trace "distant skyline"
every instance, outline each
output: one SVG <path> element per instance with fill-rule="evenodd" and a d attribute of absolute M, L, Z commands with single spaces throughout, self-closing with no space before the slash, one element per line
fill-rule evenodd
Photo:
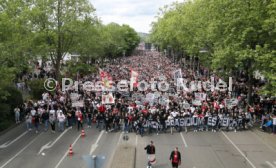
<path fill-rule="evenodd" d="M 149 33 L 149 32 L 151 28 L 151 24 L 155 19 L 154 17 L 156 16 L 159 10 L 159 8 L 165 6 L 163 5 L 168 5 L 176 1 L 181 2 L 185 1 L 183 0 L 89 0 L 96 9 L 96 13 L 98 17 L 102 20 L 104 24 L 107 24 L 113 22 L 120 24 L 128 24 L 138 32 Z"/>

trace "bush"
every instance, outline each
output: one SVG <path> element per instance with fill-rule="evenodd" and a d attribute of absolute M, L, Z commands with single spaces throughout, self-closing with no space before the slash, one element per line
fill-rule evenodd
<path fill-rule="evenodd" d="M 7 99 L 1 99 L 0 102 L 0 131 L 2 131 L 8 128 L 13 124 L 14 124 L 14 111 L 13 111 L 15 107 L 22 107 L 23 103 L 23 97 L 20 91 L 14 87 L 9 86 L 4 89 L 10 94 L 5 98 Z"/>
<path fill-rule="evenodd" d="M 10 105 L 11 109 L 14 109 L 16 107 L 21 107 L 23 104 L 23 98 L 22 94 L 17 88 L 13 87 L 8 87 L 5 89 L 9 92 L 9 96 L 7 96 L 7 98 L 6 103 Z"/>

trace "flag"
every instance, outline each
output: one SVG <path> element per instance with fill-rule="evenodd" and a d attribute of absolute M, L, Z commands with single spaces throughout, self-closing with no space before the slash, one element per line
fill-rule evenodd
<path fill-rule="evenodd" d="M 112 86 L 112 77 L 106 72 L 101 69 L 100 70 L 100 75 L 102 83 L 102 86 L 105 88 L 109 88 L 109 90 Z"/>
<path fill-rule="evenodd" d="M 138 76 L 139 76 L 138 72 L 131 70 L 131 74 L 130 83 L 131 87 L 135 86 L 133 87 L 138 87 Z"/>

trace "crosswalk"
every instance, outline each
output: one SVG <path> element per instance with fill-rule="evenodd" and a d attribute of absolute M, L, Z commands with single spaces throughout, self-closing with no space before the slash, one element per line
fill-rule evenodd
<path fill-rule="evenodd" d="M 271 161 L 273 162 L 267 161 L 266 160 L 266 164 L 271 168 L 276 168 L 276 161 Z"/>

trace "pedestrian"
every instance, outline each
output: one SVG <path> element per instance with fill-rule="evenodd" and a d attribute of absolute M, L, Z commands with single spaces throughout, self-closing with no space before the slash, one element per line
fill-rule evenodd
<path fill-rule="evenodd" d="M 86 119 L 87 117 L 87 122 L 88 128 L 91 128 L 92 120 L 92 114 L 89 110 L 88 112 L 87 115 Z"/>
<path fill-rule="evenodd" d="M 42 114 L 41 119 L 42 117 L 42 121 L 44 124 L 44 131 L 47 132 L 48 131 L 49 119 L 49 112 L 48 111 L 44 111 Z"/>
<path fill-rule="evenodd" d="M 78 125 L 78 132 L 81 126 L 82 130 L 83 128 L 83 115 L 81 111 L 79 110 L 81 109 L 77 109 L 76 114 L 77 121 Z"/>
<path fill-rule="evenodd" d="M 61 110 L 58 114 L 57 121 L 58 119 L 58 127 L 60 132 L 64 131 L 64 125 L 66 118 L 62 111 Z"/>
<path fill-rule="evenodd" d="M 15 116 L 15 120 L 16 124 L 20 123 L 20 110 L 17 106 L 14 110 Z"/>
<path fill-rule="evenodd" d="M 51 127 L 52 134 L 53 133 L 55 133 L 55 127 L 56 119 L 54 114 L 52 114 L 54 113 L 50 114 L 49 120 Z"/>
<path fill-rule="evenodd" d="M 39 131 L 40 117 L 37 111 L 36 114 L 34 116 L 34 123 L 36 131 L 34 132 L 38 133 Z"/>
<path fill-rule="evenodd" d="M 150 144 L 147 145 L 144 149 L 146 150 L 148 161 L 147 168 L 151 168 L 152 165 L 156 163 L 155 154 L 156 151 L 155 148 L 153 141 L 151 141 Z"/>
<path fill-rule="evenodd" d="M 26 120 L 27 130 L 30 131 L 32 130 L 32 117 L 30 113 L 27 113 L 26 117 L 25 118 Z"/>
<path fill-rule="evenodd" d="M 181 154 L 178 150 L 178 147 L 176 147 L 174 151 L 171 152 L 170 156 L 170 160 L 172 164 L 172 168 L 178 168 L 179 165 L 181 165 Z"/>

